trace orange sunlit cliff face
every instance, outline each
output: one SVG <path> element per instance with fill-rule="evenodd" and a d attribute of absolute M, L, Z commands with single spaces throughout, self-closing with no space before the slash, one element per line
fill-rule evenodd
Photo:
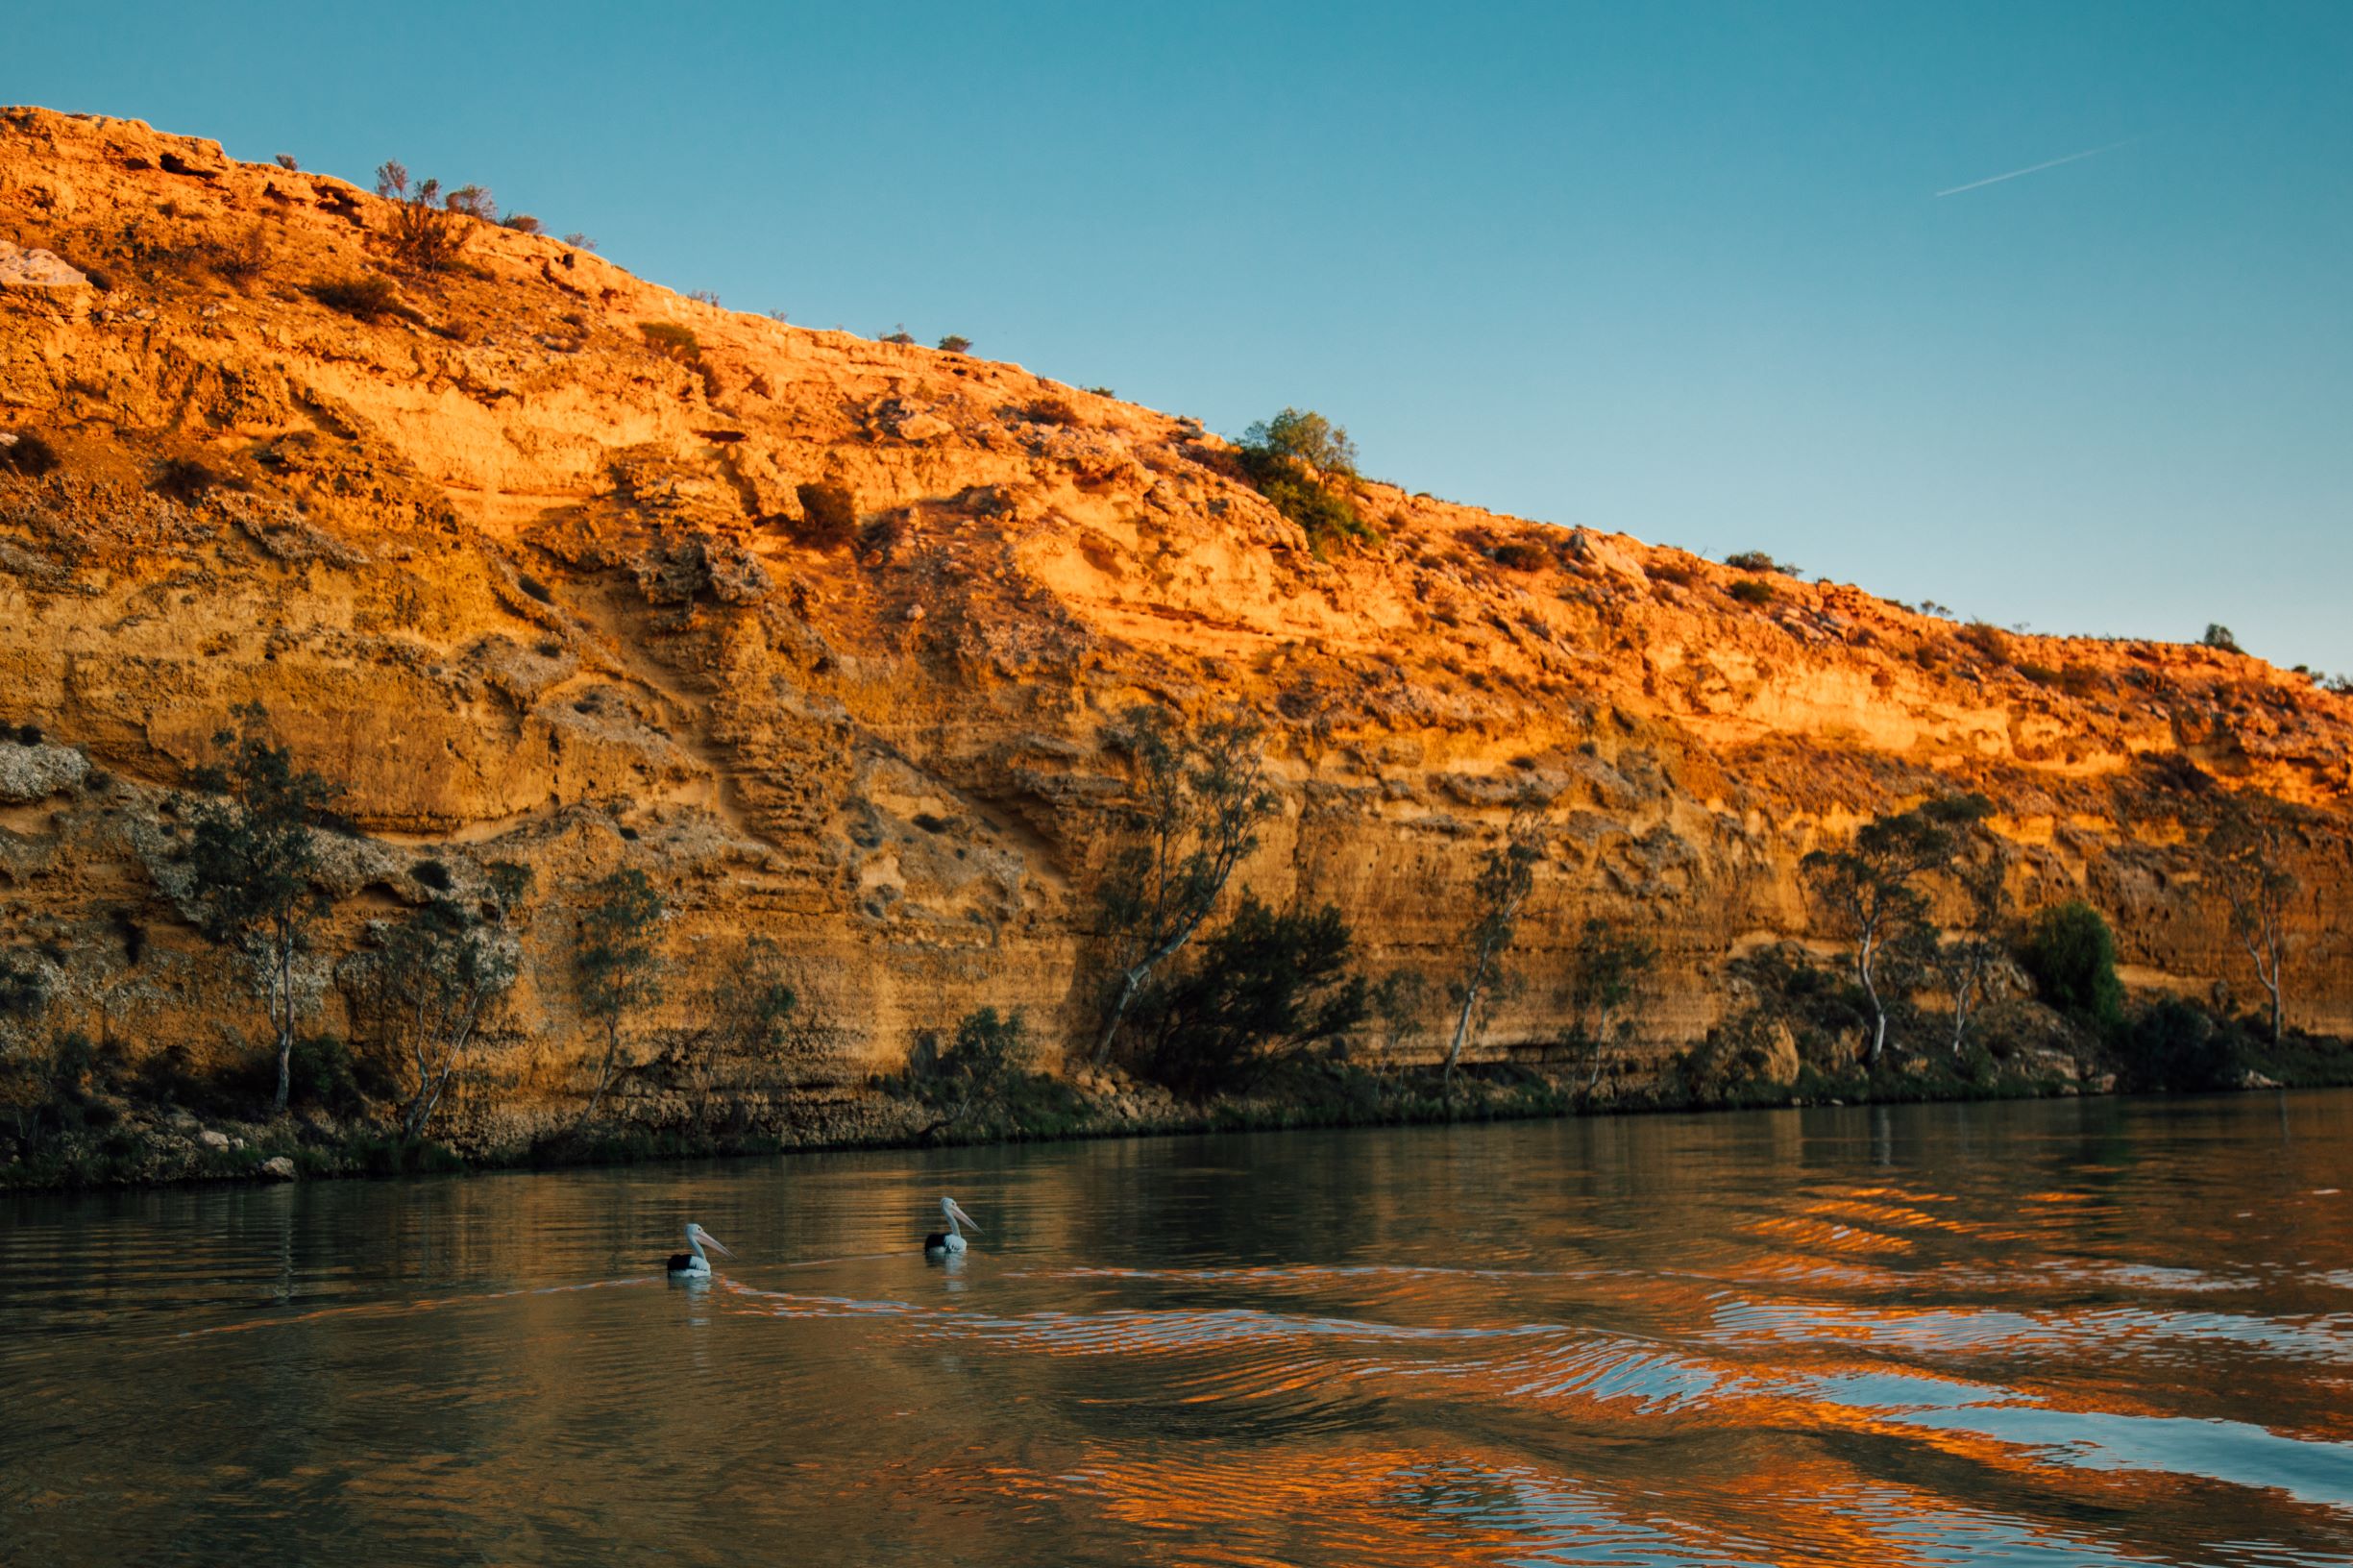
<path fill-rule="evenodd" d="M 355 825 L 327 866 L 342 934 L 421 897 L 410 865 L 521 860 L 537 873 L 528 941 L 553 952 L 589 879 L 641 866 L 674 908 L 662 946 L 681 975 L 750 931 L 801 960 L 856 1061 L 891 1064 L 913 1032 L 984 1004 L 1020 1008 L 1058 1040 L 1084 1033 L 1091 995 L 1082 939 L 1124 777 L 1098 739 L 1107 716 L 1146 699 L 1202 715 L 1238 701 L 1264 717 L 1281 807 L 1238 879 L 1272 902 L 1336 902 L 1371 968 L 1450 973 L 1482 853 L 1532 789 L 1556 828 L 1515 949 L 1527 980 L 1486 1019 L 1480 1053 L 1554 1032 L 1561 956 L 1589 914 L 1653 933 L 1665 967 L 1638 1031 L 1652 1051 L 1698 1038 L 1723 1012 L 1733 955 L 1811 929 L 1797 864 L 1875 814 L 1952 790 L 1982 791 L 2019 856 L 2009 891 L 2022 910 L 2082 894 L 2114 920 L 2131 983 L 2195 993 L 2255 985 L 2194 849 L 2214 798 L 2259 792 L 2306 810 L 2292 853 L 2290 1018 L 2353 1032 L 2343 921 L 2353 702 L 2253 658 L 2207 648 L 1997 634 L 1909 610 L 1856 588 L 1737 571 L 1624 536 L 1529 523 L 1365 481 L 1353 496 L 1379 537 L 1319 550 L 1248 483 L 1228 444 L 1190 423 L 980 358 L 803 329 L 684 299 L 557 240 L 473 222 L 457 267 L 425 278 L 392 264 L 393 205 L 329 177 L 230 161 L 216 145 L 117 121 L 14 109 L 0 129 L 0 431 L 37 433 L 59 459 L 49 473 L 0 473 L 0 718 L 37 728 L 0 747 L 0 869 L 12 941 L 139 938 L 147 980 L 113 996 L 116 1032 L 214 1051 L 249 1007 L 154 887 L 170 804 L 236 704 L 258 701 L 299 760 L 342 785 Z M 546 982 L 525 984 L 512 1029 L 512 1094 L 553 1093 L 588 1047 Z"/>

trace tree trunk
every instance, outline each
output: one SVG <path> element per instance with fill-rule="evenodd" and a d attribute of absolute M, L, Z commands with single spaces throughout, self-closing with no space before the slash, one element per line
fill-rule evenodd
<path fill-rule="evenodd" d="M 1463 1001 L 1445 1063 L 1443 1078 L 1450 1083 L 1456 1070 L 1465 1041 L 1471 1018 L 1483 990 L 1492 945 L 1483 945 L 1472 973 L 1465 985 Z"/>
<path fill-rule="evenodd" d="M 278 1035 L 278 1071 L 273 1115 L 283 1115 L 287 1110 L 290 1094 L 290 1058 L 293 1041 L 294 1009 L 291 983 L 291 945 L 282 944 L 278 969 L 278 1016 L 275 1019 Z"/>
<path fill-rule="evenodd" d="M 1124 973 L 1121 989 L 1092 1053 L 1091 1064 L 1098 1069 L 1106 1064 L 1117 1031 L 1125 1014 L 1139 991 L 1147 969 L 1141 965 L 1129 968 Z"/>

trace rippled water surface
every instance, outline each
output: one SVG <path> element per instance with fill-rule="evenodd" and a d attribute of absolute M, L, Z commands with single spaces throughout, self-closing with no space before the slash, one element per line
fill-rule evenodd
<path fill-rule="evenodd" d="M 1734 1563 L 2326 1563 L 2353 1556 L 2353 1093 L 2162 1103 L 2099 1102 L 1797 1112 L 820 1157 L 693 1167 L 0 1201 L 0 1558 L 12 1563 L 213 1562 Z M 738 1249 L 713 1285 L 671 1286 L 659 1266 L 691 1217 Z M 916 1246 L 950 1191 L 988 1228 L 957 1267 L 925 1261 Z"/>

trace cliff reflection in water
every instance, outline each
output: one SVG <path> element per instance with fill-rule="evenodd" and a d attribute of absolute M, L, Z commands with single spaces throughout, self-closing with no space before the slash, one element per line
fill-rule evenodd
<path fill-rule="evenodd" d="M 0 1504 L 12 1563 L 234 1559 L 533 1560 L 1373 1563 L 2290 1563 L 2343 1560 L 2353 1538 L 2353 1093 L 2173 1103 L 2094 1102 L 1836 1111 L 1103 1143 L 637 1171 L 13 1200 L 0 1244 Z M 709 1287 L 666 1286 L 658 1262 L 691 1216 L 745 1253 Z M 915 1242 L 948 1188 L 990 1228 L 959 1268 L 925 1263 Z"/>

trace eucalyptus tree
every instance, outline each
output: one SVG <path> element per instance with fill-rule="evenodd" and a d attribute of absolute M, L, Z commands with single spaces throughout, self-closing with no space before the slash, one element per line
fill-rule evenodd
<path fill-rule="evenodd" d="M 1097 884 L 1096 896 L 1112 964 L 1103 1023 L 1091 1057 L 1097 1066 L 1108 1061 L 1122 1022 L 1148 981 L 1194 938 L 1215 908 L 1238 864 L 1257 847 L 1259 825 L 1277 809 L 1278 799 L 1267 780 L 1261 722 L 1238 707 L 1222 716 L 1189 723 L 1154 705 L 1136 705 L 1105 728 L 1105 747 L 1126 758 L 1131 771 L 1134 794 L 1124 813 L 1123 839 Z"/>
<path fill-rule="evenodd" d="M 1515 939 L 1520 913 L 1534 887 L 1536 867 L 1543 859 L 1547 849 L 1543 820 L 1533 801 L 1523 800 L 1513 815 L 1503 840 L 1485 852 L 1473 886 L 1473 914 L 1459 940 L 1464 968 L 1451 989 L 1458 1010 L 1444 1065 L 1444 1077 L 1452 1079 L 1481 1005 L 1506 977 L 1505 957 Z"/>
<path fill-rule="evenodd" d="M 295 1031 L 307 994 L 300 963 L 329 901 L 317 885 L 319 859 L 316 836 L 341 791 L 315 772 L 294 767 L 289 748 L 268 743 L 266 709 L 257 701 L 233 710 L 239 728 L 216 732 L 212 740 L 221 759 L 195 772 L 194 782 L 210 796 L 195 805 L 184 859 L 189 874 L 188 900 L 203 936 L 238 956 L 264 1003 L 277 1052 L 276 1114 L 287 1109 Z"/>
<path fill-rule="evenodd" d="M 2233 933 L 2247 955 L 2267 996 L 2269 1037 L 2276 1045 L 2285 1032 L 2286 910 L 2301 884 L 2283 866 L 2292 834 L 2285 811 L 2277 802 L 2260 797 L 2251 802 L 2233 801 L 2204 840 L 2204 857 L 2227 905 Z"/>
<path fill-rule="evenodd" d="M 1960 830 L 1983 820 L 1992 808 L 1981 795 L 1943 796 L 1900 813 L 1878 817 L 1861 826 L 1846 848 L 1812 850 L 1800 868 L 1833 927 L 1851 943 L 1851 971 L 1865 993 L 1872 1016 L 1872 1035 L 1866 1049 L 1866 1065 L 1875 1068 L 1884 1059 L 1893 1002 L 1909 958 L 1927 932 L 1928 898 L 1919 884 L 1925 874 L 1951 865 L 1960 847 Z"/>

